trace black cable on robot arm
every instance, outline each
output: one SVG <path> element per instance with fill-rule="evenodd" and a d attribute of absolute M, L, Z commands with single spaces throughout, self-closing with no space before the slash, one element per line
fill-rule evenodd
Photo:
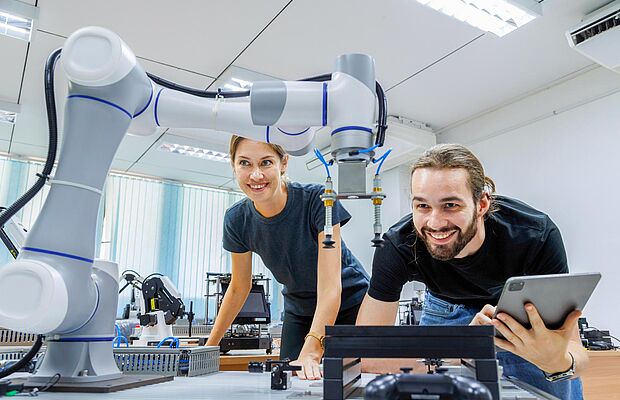
<path fill-rule="evenodd" d="M 49 141 L 47 158 L 42 172 L 37 174 L 38 179 L 31 188 L 5 210 L 0 215 L 0 226 L 3 226 L 41 190 L 45 184 L 53 167 L 55 162 L 58 142 L 57 129 L 57 122 L 54 87 L 54 72 L 56 63 L 62 50 L 58 49 L 51 53 L 46 62 L 44 78 L 45 96 L 47 111 L 49 131 Z"/>
<path fill-rule="evenodd" d="M 46 62 L 44 76 L 45 97 L 47 112 L 49 132 L 49 141 L 47 158 L 42 173 L 36 175 L 40 177 L 31 188 L 3 212 L 0 215 L 0 226 L 5 225 L 12 216 L 14 215 L 38 193 L 45 184 L 53 167 L 55 162 L 58 142 L 57 129 L 57 119 L 55 102 L 54 79 L 54 75 L 55 67 L 61 53 L 61 49 L 58 49 L 51 53 Z M 16 363 L 10 367 L 0 372 L 0 379 L 20 370 L 37 354 L 41 347 L 43 342 L 43 336 L 39 335 L 31 349 Z"/>
<path fill-rule="evenodd" d="M 164 79 L 150 73 L 147 73 L 148 77 L 156 83 L 164 87 L 181 92 L 200 97 L 211 98 L 221 97 L 224 98 L 236 98 L 247 97 L 251 94 L 249 90 L 239 91 L 209 91 L 187 87 Z"/>
<path fill-rule="evenodd" d="M 11 366 L 5 369 L 0 372 L 0 380 L 10 375 L 15 372 L 19 371 L 24 368 L 27 364 L 29 362 L 34 358 L 41 348 L 43 341 L 43 335 L 38 335 L 37 339 L 34 344 L 28 352 L 21 359 Z"/>
<path fill-rule="evenodd" d="M 378 147 L 382 147 L 384 145 L 385 137 L 385 132 L 387 128 L 387 100 L 383 88 L 377 80 L 376 85 L 376 93 L 379 106 L 379 112 L 377 124 L 378 128 L 375 143 Z M 328 81 L 332 79 L 332 74 L 324 74 L 316 76 L 302 79 L 298 81 L 306 81 L 319 82 Z"/>
<path fill-rule="evenodd" d="M 332 76 L 331 72 L 326 74 L 324 74 L 306 78 L 300 79 L 297 81 L 319 82 L 322 82 L 331 80 Z"/>
<path fill-rule="evenodd" d="M 382 147 L 384 145 L 385 137 L 385 132 L 388 128 L 387 123 L 387 99 L 382 87 L 377 80 L 376 85 L 376 92 L 379 105 L 378 128 L 375 143 L 378 147 Z"/>

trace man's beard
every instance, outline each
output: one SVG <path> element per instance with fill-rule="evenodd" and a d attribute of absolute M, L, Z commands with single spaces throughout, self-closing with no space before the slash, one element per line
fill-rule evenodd
<path fill-rule="evenodd" d="M 421 234 L 414 225 L 414 229 L 418 237 L 422 239 L 431 256 L 436 259 L 442 261 L 447 261 L 455 258 L 473 238 L 477 232 L 477 216 L 475 212 L 471 221 L 471 222 L 463 233 L 460 228 L 454 225 L 438 230 L 430 230 L 427 228 L 422 228 Z M 456 240 L 446 245 L 439 245 L 432 243 L 428 236 L 428 231 L 437 232 L 448 232 L 456 229 L 455 235 L 457 235 Z"/>

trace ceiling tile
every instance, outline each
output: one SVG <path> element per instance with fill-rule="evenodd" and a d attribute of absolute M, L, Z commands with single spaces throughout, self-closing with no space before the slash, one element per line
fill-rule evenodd
<path fill-rule="evenodd" d="M 569 47 L 564 34 L 567 28 L 578 22 L 583 14 L 582 7 L 568 7 L 562 2 L 544 2 L 544 16 L 501 38 L 488 34 L 387 92 L 391 114 L 401 115 L 430 124 L 435 129 L 439 129 L 544 86 L 592 63 Z"/>
<path fill-rule="evenodd" d="M 437 60 L 480 34 L 478 30 L 451 18 L 442 15 L 413 1 L 407 0 L 338 0 L 294 1 L 237 60 L 234 65 L 286 79 L 297 79 L 332 71 L 337 56 L 349 53 L 367 53 L 375 58 L 378 79 L 386 89 Z"/>
<path fill-rule="evenodd" d="M 45 104 L 43 76 L 46 60 L 51 52 L 62 46 L 64 39 L 37 31 L 36 39 L 31 43 L 25 75 L 20 104 L 21 110 L 16 122 L 13 140 L 22 143 L 38 146 L 47 146 L 48 140 L 48 125 Z M 59 118 L 59 136 L 62 131 L 62 117 L 64 110 L 64 100 L 67 95 L 67 83 L 60 70 L 60 62 L 56 66 L 55 82 L 57 114 Z"/>
<path fill-rule="evenodd" d="M 0 152 L 8 153 L 9 149 L 10 142 L 6 140 L 0 140 Z"/>
<path fill-rule="evenodd" d="M 21 105 L 21 112 L 18 118 L 13 139 L 18 142 L 42 147 L 48 145 L 48 126 L 44 98 L 43 77 L 45 61 L 51 52 L 64 44 L 64 39 L 44 33 L 38 32 L 36 41 L 32 43 L 26 73 Z M 145 60 L 139 60 L 145 69 L 165 79 L 189 86 L 203 88 L 210 83 L 213 79 L 172 67 Z M 134 162 L 144 153 L 157 137 L 128 136 L 123 141 L 117 155 L 119 159 Z M 62 134 L 65 99 L 67 95 L 67 82 L 61 70 L 61 64 L 58 62 L 56 76 L 56 86 L 57 112 L 59 124 L 59 137 L 62 138 Z"/>
<path fill-rule="evenodd" d="M 133 162 L 128 161 L 124 160 L 116 159 L 112 161 L 111 170 L 113 171 L 120 172 L 124 172 L 128 170 L 133 164 Z"/>
<path fill-rule="evenodd" d="M 138 62 L 142 65 L 146 72 L 151 73 L 164 79 L 188 87 L 199 89 L 203 89 L 209 86 L 214 80 L 212 77 L 207 76 L 191 72 L 178 68 L 173 65 L 168 65 L 162 64 L 142 58 L 138 58 Z"/>
<path fill-rule="evenodd" d="M 157 0 L 124 1 L 120 0 L 92 1 L 85 6 L 83 0 L 40 0 L 40 29 L 66 37 L 79 28 L 91 25 L 101 26 L 116 31 L 133 50 L 137 56 L 215 77 L 229 65 L 234 59 L 286 4 L 287 0 L 254 1 L 250 0 L 236 1 L 213 1 L 191 0 L 180 2 Z"/>
<path fill-rule="evenodd" d="M 17 103 L 22 79 L 22 75 L 26 59 L 26 55 L 28 43 L 22 40 L 0 35 L 0 54 L 2 54 L 2 61 L 0 77 L 0 100 Z"/>
<path fill-rule="evenodd" d="M 13 125 L 6 123 L 4 123 L 0 122 L 0 140 L 3 140 L 10 141 L 12 133 Z"/>

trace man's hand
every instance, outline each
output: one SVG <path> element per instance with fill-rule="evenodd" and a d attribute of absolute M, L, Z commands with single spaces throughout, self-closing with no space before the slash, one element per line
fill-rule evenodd
<path fill-rule="evenodd" d="M 493 316 L 495 313 L 496 307 L 486 304 L 481 311 L 476 314 L 472 320 L 469 325 L 493 325 L 492 320 Z"/>
<path fill-rule="evenodd" d="M 572 361 L 568 348 L 574 333 L 578 318 L 581 316 L 581 312 L 577 310 L 568 315 L 562 327 L 556 330 L 547 329 L 542 319 L 533 304 L 528 303 L 524 306 L 529 318 L 531 329 L 527 329 L 509 315 L 501 312 L 494 318 L 495 307 L 487 305 L 472 319 L 471 325 L 493 325 L 499 333 L 503 335 L 505 339 L 495 338 L 495 343 L 498 347 L 511 352 L 531 362 L 545 372 L 550 373 L 565 371 L 571 367 Z"/>
<path fill-rule="evenodd" d="M 306 352 L 302 351 L 297 360 L 290 362 L 290 365 L 297 365 L 302 367 L 302 371 L 296 371 L 299 378 L 303 380 L 316 380 L 321 379 L 322 375 L 320 368 L 321 353 L 316 353 Z"/>

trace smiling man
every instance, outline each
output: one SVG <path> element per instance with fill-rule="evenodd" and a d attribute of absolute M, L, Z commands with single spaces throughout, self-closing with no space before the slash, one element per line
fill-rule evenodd
<path fill-rule="evenodd" d="M 525 306 L 533 328 L 526 329 L 506 314 L 493 315 L 504 284 L 512 276 L 564 273 L 568 272 L 566 254 L 559 230 L 547 215 L 518 200 L 494 194 L 496 184 L 486 176 L 479 160 L 464 146 L 453 144 L 441 144 L 428 149 L 413 165 L 411 175 L 412 213 L 404 217 L 384 234 L 385 246 L 375 251 L 370 287 L 361 307 L 357 321 L 357 325 L 390 325 L 394 322 L 403 285 L 408 281 L 415 280 L 425 283 L 427 288 L 420 325 L 457 325 L 480 324 L 494 325 L 508 340 L 496 339 L 496 345 L 506 351 L 498 352 L 498 358 L 504 369 L 504 375 L 516 377 L 562 399 L 582 399 L 581 381 L 577 377 L 587 362 L 587 355 L 580 342 L 577 323 L 580 313 L 576 311 L 567 317 L 563 327 L 557 330 L 547 330 L 533 306 Z M 370 363 L 364 364 L 368 372 L 384 372 L 384 368 L 392 369 L 388 362 Z"/>

